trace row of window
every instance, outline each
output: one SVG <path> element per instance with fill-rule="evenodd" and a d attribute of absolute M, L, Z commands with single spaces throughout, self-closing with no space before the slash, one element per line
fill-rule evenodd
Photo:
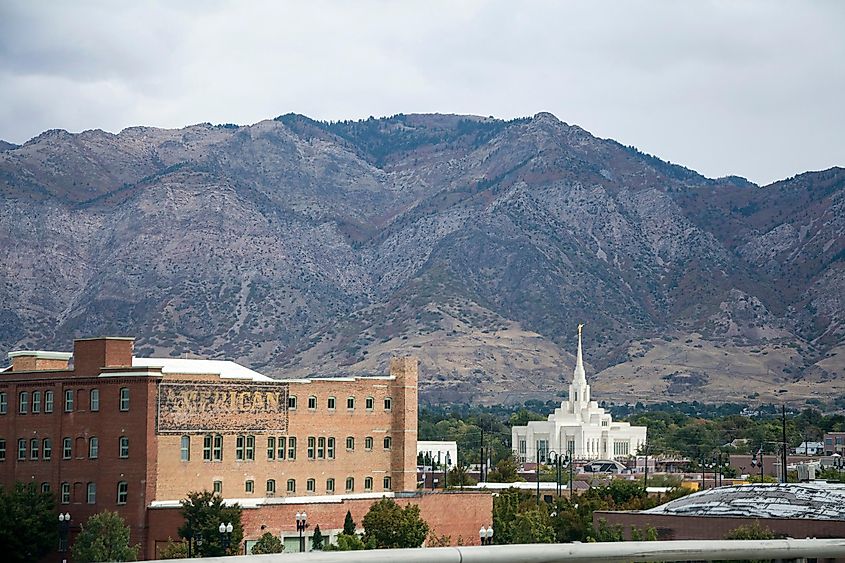
<path fill-rule="evenodd" d="M 297 438 L 289 436 L 269 436 L 266 442 L 266 460 L 296 460 Z M 311 460 L 320 459 L 336 459 L 336 437 L 318 437 L 308 436 L 307 441 L 307 458 Z M 208 434 L 203 436 L 203 461 L 223 461 L 223 434 Z M 252 435 L 238 435 L 236 439 L 235 456 L 236 461 L 254 461 L 256 452 L 256 437 Z M 190 461 L 191 449 L 191 435 L 182 435 L 180 443 L 180 461 Z M 346 451 L 355 451 L 355 438 L 349 435 L 346 439 Z M 374 439 L 370 435 L 364 438 L 364 450 L 373 450 Z M 388 450 L 392 449 L 392 437 L 386 435 L 383 439 L 383 449 Z"/>
<path fill-rule="evenodd" d="M 265 491 L 268 496 L 274 495 L 277 491 L 275 479 L 268 479 L 265 484 Z M 316 481 L 314 478 L 306 479 L 306 493 L 316 493 Z M 286 493 L 295 493 L 297 489 L 296 479 L 288 479 L 286 483 Z M 345 482 L 346 492 L 354 492 L 355 488 L 355 481 L 354 477 L 347 477 Z M 334 478 L 328 478 L 326 481 L 326 493 L 332 494 L 336 491 Z M 254 480 L 246 480 L 244 486 L 245 493 L 251 494 L 254 493 L 255 485 Z M 372 491 L 374 482 L 373 478 L 369 476 L 364 478 L 364 491 Z M 213 492 L 222 494 L 223 488 L 223 483 L 219 480 L 213 481 Z M 383 479 L 383 490 L 391 490 L 391 477 L 385 476 Z"/>
<path fill-rule="evenodd" d="M 316 410 L 318 405 L 318 401 L 317 397 L 312 395 L 307 398 L 307 408 L 310 410 Z M 329 396 L 326 401 L 326 408 L 331 411 L 336 410 L 337 399 L 333 396 Z M 288 398 L 288 410 L 294 410 L 297 408 L 297 395 L 290 395 Z M 371 396 L 365 397 L 365 409 L 369 411 L 374 410 L 375 399 Z M 346 397 L 346 406 L 347 410 L 354 410 L 356 401 L 354 396 Z M 387 397 L 383 399 L 383 406 L 385 411 L 392 411 L 392 398 Z"/>
<path fill-rule="evenodd" d="M 53 447 L 51 438 L 38 439 L 34 438 L 30 439 L 20 438 L 17 442 L 17 461 L 23 461 L 27 459 L 34 461 L 41 459 L 45 461 L 51 460 Z M 87 455 L 89 459 L 98 459 L 100 446 L 98 437 L 80 438 L 76 440 L 76 451 L 78 457 L 82 457 L 87 448 Z M 62 440 L 62 459 L 72 459 L 74 447 L 73 439 L 65 436 Z M 129 458 L 129 439 L 125 435 L 118 438 L 118 458 Z M 0 461 L 5 461 L 7 446 L 5 439 L 0 439 Z"/>
<path fill-rule="evenodd" d="M 61 504 L 70 504 L 72 500 L 75 502 L 81 502 L 81 492 L 83 484 L 78 482 L 73 484 L 73 490 L 70 482 L 62 482 L 60 486 L 60 491 L 59 500 Z M 128 482 L 124 481 L 117 482 L 116 493 L 116 504 L 121 505 L 126 504 L 128 500 Z M 88 504 L 96 504 L 97 487 L 95 482 L 88 482 L 85 487 L 85 499 Z M 45 493 L 50 492 L 50 482 L 43 482 L 41 485 L 41 491 Z"/>
<path fill-rule="evenodd" d="M 42 412 L 42 404 L 44 413 L 48 414 L 54 411 L 54 391 L 48 390 L 46 391 L 21 391 L 18 395 L 18 414 L 38 414 Z M 100 389 L 90 389 L 89 394 L 89 411 L 94 412 L 100 411 Z M 129 388 L 119 388 L 119 411 L 129 411 L 130 397 Z M 64 412 L 73 412 L 74 408 L 75 394 L 73 390 L 69 389 L 64 391 Z M 0 391 L 0 414 L 8 414 L 8 394 Z M 79 390 L 80 395 L 85 391 Z"/>

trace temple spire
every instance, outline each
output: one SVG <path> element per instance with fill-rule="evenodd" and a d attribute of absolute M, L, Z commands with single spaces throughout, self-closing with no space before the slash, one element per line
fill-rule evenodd
<path fill-rule="evenodd" d="M 584 325 L 583 323 L 579 323 L 578 328 L 578 344 L 576 368 L 574 374 L 573 383 L 585 381 L 585 372 L 583 364 L 582 343 L 582 329 Z"/>

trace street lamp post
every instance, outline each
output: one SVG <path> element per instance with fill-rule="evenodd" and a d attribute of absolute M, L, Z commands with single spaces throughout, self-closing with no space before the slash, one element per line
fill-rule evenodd
<path fill-rule="evenodd" d="M 444 479 L 443 486 L 444 492 L 447 488 L 448 484 L 448 472 L 451 461 L 450 453 L 446 451 L 445 458 L 445 463 L 443 467 L 443 477 Z"/>
<path fill-rule="evenodd" d="M 304 512 L 297 512 L 295 516 L 296 522 L 296 528 L 299 533 L 300 545 L 300 552 L 305 552 L 305 543 L 304 532 L 308 526 L 307 521 L 307 513 L 303 511 Z"/>
<path fill-rule="evenodd" d="M 231 542 L 231 535 L 233 531 L 233 525 L 231 522 L 225 523 L 221 522 L 218 528 L 218 530 L 221 536 L 221 544 L 225 552 L 227 553 L 229 549 Z"/>
<path fill-rule="evenodd" d="M 487 529 L 482 525 L 479 531 L 480 543 L 482 545 L 492 545 L 494 532 L 493 526 L 491 524 Z"/>
<path fill-rule="evenodd" d="M 58 517 L 59 537 L 59 553 L 63 554 L 67 552 L 68 544 L 68 539 L 71 517 L 69 513 L 59 513 Z M 66 561 L 65 555 L 60 555 L 60 559 L 63 563 Z"/>
<path fill-rule="evenodd" d="M 536 447 L 536 468 L 535 466 L 536 486 L 537 490 L 536 497 L 536 503 L 539 507 L 540 501 L 540 451 L 539 447 Z"/>
<path fill-rule="evenodd" d="M 567 451 L 565 453 L 564 462 L 569 464 L 569 479 L 568 486 L 570 501 L 572 501 L 573 497 L 573 480 L 574 458 L 574 452 Z"/>

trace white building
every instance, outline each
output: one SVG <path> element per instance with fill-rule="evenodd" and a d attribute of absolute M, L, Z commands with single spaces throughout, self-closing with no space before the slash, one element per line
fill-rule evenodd
<path fill-rule="evenodd" d="M 598 406 L 597 402 L 591 400 L 590 388 L 586 380 L 582 354 L 581 331 L 583 325 L 579 325 L 577 361 L 572 382 L 569 386 L 569 398 L 544 421 L 531 421 L 525 426 L 512 427 L 512 446 L 518 458 L 523 462 L 535 462 L 539 451 L 540 462 L 546 462 L 549 450 L 561 453 L 568 451 L 573 454 L 575 459 L 608 459 L 625 458 L 635 455 L 646 441 L 647 427 L 633 426 L 626 422 L 614 422 L 611 415 Z"/>
<path fill-rule="evenodd" d="M 438 466 L 445 465 L 450 469 L 456 465 L 458 460 L 458 450 L 456 441 L 421 441 L 417 440 L 417 452 L 418 458 L 421 454 L 426 458 Z M 431 465 L 431 463 L 423 463 L 423 465 Z"/>

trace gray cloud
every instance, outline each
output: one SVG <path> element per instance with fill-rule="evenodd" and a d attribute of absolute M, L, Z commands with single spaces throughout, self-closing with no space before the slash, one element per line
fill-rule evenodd
<path fill-rule="evenodd" d="M 708 2 L 563 2 L 455 1 L 397 2 L 218 2 L 6 1 L 0 7 L 0 138 L 20 143 L 50 127 L 77 131 L 96 127 L 112 131 L 139 124 L 174 128 L 201 121 L 248 123 L 292 111 L 323 119 L 341 119 L 415 112 L 453 112 L 511 117 L 549 111 L 600 136 L 612 138 L 714 177 L 738 173 L 762 184 L 806 170 L 845 164 L 845 113 L 841 99 L 845 81 L 845 5 L 839 2 L 712 1 Z"/>

